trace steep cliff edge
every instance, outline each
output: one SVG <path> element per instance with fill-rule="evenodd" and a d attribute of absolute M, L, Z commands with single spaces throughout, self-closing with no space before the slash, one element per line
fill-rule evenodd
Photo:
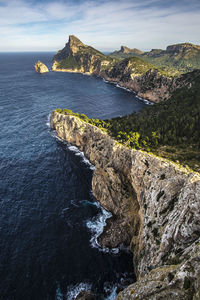
<path fill-rule="evenodd" d="M 49 72 L 49 71 L 46 65 L 40 61 L 38 61 L 35 65 L 35 71 L 39 73 L 44 73 Z"/>
<path fill-rule="evenodd" d="M 110 56 L 105 55 L 99 51 L 90 46 L 84 44 L 76 37 L 70 34 L 68 42 L 62 50 L 61 50 L 54 56 L 52 69 L 53 71 L 68 72 L 77 72 L 100 76 L 108 81 L 117 83 L 121 86 L 129 89 L 138 93 L 139 96 L 155 102 L 159 102 L 167 99 L 172 95 L 173 91 L 180 87 L 191 84 L 190 76 L 184 75 L 178 77 L 170 76 L 170 74 L 159 69 L 148 62 L 145 61 L 138 57 L 127 58 L 123 60 Z M 132 50 L 122 46 L 122 50 L 126 52 Z"/>
<path fill-rule="evenodd" d="M 120 293 L 118 299 L 166 299 L 199 299 L 200 279 L 200 225 L 199 221 L 200 215 L 200 176 L 176 165 L 166 160 L 141 151 L 128 149 L 119 144 L 98 128 L 81 120 L 77 117 L 70 115 L 63 115 L 54 110 L 51 115 L 51 128 L 56 130 L 59 137 L 79 147 L 96 167 L 92 181 L 93 192 L 104 208 L 113 213 L 113 219 L 99 240 L 102 244 L 110 247 L 118 245 L 122 242 L 129 243 L 134 255 L 134 266 L 138 281 Z"/>
<path fill-rule="evenodd" d="M 100 72 L 101 76 L 108 81 L 117 82 L 119 85 L 136 92 L 142 98 L 150 100 L 157 103 L 168 99 L 172 95 L 175 90 L 184 86 L 189 86 L 193 84 L 191 73 L 182 74 L 178 77 L 174 77 L 166 76 L 161 70 L 157 69 L 151 64 L 144 61 L 137 57 L 133 57 L 131 58 L 125 59 L 106 69 Z"/>

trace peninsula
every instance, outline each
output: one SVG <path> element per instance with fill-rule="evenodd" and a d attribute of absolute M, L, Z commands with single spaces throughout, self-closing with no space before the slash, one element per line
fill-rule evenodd
<path fill-rule="evenodd" d="M 53 58 L 53 62 L 52 71 L 69 72 L 76 72 L 99 76 L 108 81 L 117 83 L 120 86 L 135 92 L 141 97 L 154 102 L 159 102 L 164 101 L 169 98 L 176 89 L 187 85 L 190 86 L 193 84 L 193 79 L 190 73 L 183 74 L 177 69 L 166 68 L 167 62 L 162 66 L 160 68 L 154 65 L 150 62 L 143 59 L 143 53 L 136 49 L 132 49 L 122 46 L 121 52 L 125 53 L 130 52 L 132 56 L 121 60 L 120 55 L 112 56 L 114 55 L 105 55 L 99 51 L 90 46 L 83 44 L 77 37 L 70 35 L 68 41 L 63 49 L 58 51 L 58 52 Z M 173 52 L 172 49 L 174 47 L 170 46 L 167 51 L 171 53 L 175 53 L 177 48 L 183 49 L 177 46 Z M 198 63 L 193 65 L 189 70 L 190 72 L 196 68 L 200 68 Z M 191 56 L 193 60 L 197 59 L 200 52 L 198 49 L 194 48 L 197 53 L 195 57 Z M 150 51 L 148 57 L 152 57 L 151 52 Z"/>

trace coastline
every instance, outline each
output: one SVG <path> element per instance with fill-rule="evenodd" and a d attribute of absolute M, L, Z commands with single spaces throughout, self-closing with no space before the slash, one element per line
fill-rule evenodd
<path fill-rule="evenodd" d="M 154 105 L 155 103 L 155 102 L 148 99 L 147 99 L 140 97 L 136 91 L 132 89 L 128 88 L 127 88 L 119 83 L 119 82 L 106 79 L 102 76 L 95 73 L 86 72 L 74 71 L 70 69 L 51 69 L 52 72 L 59 72 L 70 73 L 74 73 L 81 74 L 87 76 L 94 76 L 102 79 L 105 83 L 109 83 L 114 85 L 119 88 L 123 89 L 134 94 L 137 99 L 143 102 L 147 105 Z"/>
<path fill-rule="evenodd" d="M 196 221 L 199 217 L 198 212 L 200 188 L 200 179 L 199 174 L 193 173 L 165 160 L 138 150 L 130 150 L 118 144 L 102 131 L 94 126 L 86 123 L 73 116 L 60 114 L 54 111 L 51 115 L 51 128 L 56 129 L 58 136 L 79 147 L 96 167 L 92 181 L 93 193 L 105 209 L 112 212 L 115 218 L 107 233 L 105 232 L 102 240 L 103 246 L 115 244 L 117 235 L 117 244 L 120 236 L 124 239 L 124 232 L 121 227 L 129 233 L 131 249 L 134 254 L 134 265 L 138 280 L 134 285 L 126 289 L 119 295 L 117 299 L 129 299 L 126 293 L 133 295 L 130 299 L 136 299 L 135 289 L 141 289 L 140 282 L 144 284 L 141 294 L 149 293 L 150 285 L 156 296 L 162 294 L 162 288 L 157 290 L 151 273 L 155 274 L 156 270 L 162 285 L 167 281 L 169 274 L 173 270 L 173 279 L 165 287 L 165 296 L 169 297 L 173 291 L 173 287 L 178 285 L 177 299 L 187 299 L 189 290 L 182 291 L 186 278 L 193 278 L 194 283 L 190 281 L 198 296 L 198 282 L 192 273 L 180 273 L 180 269 L 186 268 L 190 264 L 199 259 L 199 239 L 195 236 Z M 187 212 L 188 217 L 183 219 L 182 215 Z M 163 268 L 167 264 L 169 268 Z M 199 270 L 199 264 L 195 272 Z M 192 206 L 196 207 L 194 212 Z M 189 217 L 192 213 L 193 219 Z M 113 236 L 109 236 L 112 231 Z"/>

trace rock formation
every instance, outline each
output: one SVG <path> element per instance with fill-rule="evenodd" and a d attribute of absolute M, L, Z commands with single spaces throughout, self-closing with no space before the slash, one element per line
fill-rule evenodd
<path fill-rule="evenodd" d="M 183 168 L 166 160 L 144 152 L 132 149 L 128 149 L 116 142 L 103 131 L 92 125 L 84 122 L 77 117 L 70 115 L 66 115 L 53 111 L 51 115 L 51 128 L 56 130 L 59 137 L 79 147 L 96 167 L 92 181 L 93 193 L 105 209 L 112 212 L 113 216 L 99 240 L 102 245 L 112 247 L 124 243 L 129 243 L 134 256 L 134 266 L 138 281 L 118 294 L 118 299 L 174 299 L 178 300 L 187 299 L 199 300 L 200 294 L 200 179 L 200 174 L 190 172 Z"/>
<path fill-rule="evenodd" d="M 99 51 L 93 48 L 82 43 L 78 38 L 71 34 L 69 37 L 68 43 L 66 43 L 65 47 L 56 54 L 53 59 L 54 62 L 52 68 L 53 71 L 75 72 L 79 72 L 89 74 L 98 74 L 101 68 L 106 66 L 112 62 L 113 60 L 105 55 Z"/>
<path fill-rule="evenodd" d="M 49 72 L 49 71 L 46 65 L 40 61 L 39 60 L 36 64 L 35 62 L 35 71 L 39 73 L 44 73 Z"/>

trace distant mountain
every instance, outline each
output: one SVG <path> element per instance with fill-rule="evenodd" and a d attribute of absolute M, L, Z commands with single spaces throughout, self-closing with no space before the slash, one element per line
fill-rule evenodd
<path fill-rule="evenodd" d="M 162 68 L 165 69 L 170 67 L 175 69 L 182 73 L 188 72 L 193 70 L 196 69 L 200 69 L 200 46 L 191 44 L 192 43 L 180 43 L 182 44 L 178 44 L 167 46 L 166 50 L 154 49 L 149 52 L 143 53 L 142 58 L 152 63 L 157 66 Z"/>
<path fill-rule="evenodd" d="M 121 46 L 121 48 L 118 52 L 117 50 L 110 54 L 110 56 L 119 56 L 125 58 L 136 55 L 136 56 L 138 55 L 142 55 L 143 53 L 142 51 L 135 48 L 131 49 L 125 46 Z"/>
<path fill-rule="evenodd" d="M 169 72 L 171 75 L 175 75 L 179 73 L 184 73 L 189 72 L 195 69 L 200 69 L 200 46 L 189 43 L 179 43 L 181 44 L 176 44 L 168 46 L 166 50 L 158 49 L 153 49 L 148 52 L 143 52 L 137 49 L 130 49 L 124 46 L 121 47 L 121 49 L 110 54 L 111 57 L 115 57 L 120 59 L 127 58 L 134 56 L 140 57 L 144 60 L 149 62 L 165 71 Z"/>

